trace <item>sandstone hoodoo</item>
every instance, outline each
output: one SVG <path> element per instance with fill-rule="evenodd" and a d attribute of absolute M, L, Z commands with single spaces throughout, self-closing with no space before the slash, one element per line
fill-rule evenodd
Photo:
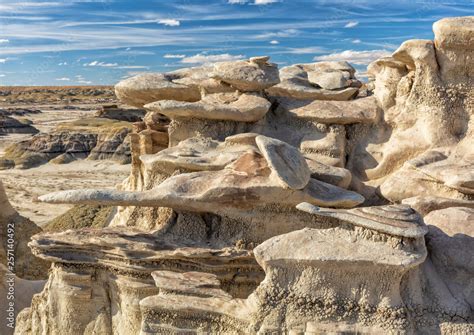
<path fill-rule="evenodd" d="M 474 332 L 472 279 L 474 275 L 473 216 L 474 201 L 473 60 L 474 17 L 443 19 L 434 25 L 435 41 L 415 40 L 404 42 L 392 56 L 375 61 L 369 68 L 375 89 L 367 95 L 350 64 L 341 61 L 290 65 L 279 70 L 267 56 L 157 74 L 143 74 L 117 83 L 116 94 L 123 103 L 148 110 L 143 122 L 136 123 L 131 135 L 131 175 L 115 190 L 90 189 L 63 191 L 40 196 L 41 202 L 114 206 L 114 215 L 106 228 L 89 228 L 36 234 L 29 245 L 34 255 L 53 264 L 44 291 L 34 296 L 30 307 L 18 314 L 16 334 L 257 334 L 313 334 L 336 333 L 405 334 L 468 334 Z"/>

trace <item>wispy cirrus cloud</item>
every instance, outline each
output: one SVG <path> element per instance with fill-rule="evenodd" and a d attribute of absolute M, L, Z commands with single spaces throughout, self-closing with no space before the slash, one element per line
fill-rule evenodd
<path fill-rule="evenodd" d="M 182 59 L 186 57 L 186 55 L 182 54 L 166 54 L 162 57 L 164 58 L 173 59 Z"/>
<path fill-rule="evenodd" d="M 204 64 L 220 62 L 240 60 L 246 57 L 243 55 L 232 55 L 227 53 L 223 54 L 217 54 L 209 55 L 201 53 L 202 54 L 197 54 L 192 56 L 186 57 L 181 59 L 181 63 L 188 64 Z"/>
<path fill-rule="evenodd" d="M 387 50 L 369 50 L 363 51 L 345 50 L 345 51 L 333 53 L 325 55 L 319 56 L 314 57 L 313 60 L 318 61 L 346 61 L 353 64 L 360 65 L 367 65 L 372 62 L 380 58 L 389 56 L 392 54 Z"/>
<path fill-rule="evenodd" d="M 288 37 L 292 37 L 296 36 L 300 34 L 300 30 L 292 28 L 288 28 L 290 29 L 287 29 L 271 32 L 264 33 L 256 35 L 256 38 L 265 39 L 277 37 L 283 38 Z"/>
<path fill-rule="evenodd" d="M 88 67 L 115 67 L 119 65 L 116 63 L 108 63 L 96 61 L 91 61 L 93 62 L 83 64 L 83 66 Z"/>
<path fill-rule="evenodd" d="M 294 54 L 317 54 L 321 53 L 328 52 L 328 50 L 327 48 L 315 46 L 316 47 L 310 47 L 292 48 L 288 48 L 287 50 L 283 50 L 279 52 L 281 53 Z"/>
<path fill-rule="evenodd" d="M 68 77 L 63 77 L 59 78 L 56 78 L 57 81 L 70 81 L 72 80 Z"/>
<path fill-rule="evenodd" d="M 162 24 L 166 26 L 180 26 L 180 21 L 175 19 L 162 19 L 157 22 L 160 24 Z"/>
<path fill-rule="evenodd" d="M 248 0 L 228 0 L 227 2 L 230 4 L 246 4 L 261 5 L 265 5 L 280 2 L 280 0 L 256 0 L 252 1 Z"/>
<path fill-rule="evenodd" d="M 351 28 L 355 27 L 359 25 L 359 22 L 357 21 L 348 21 L 350 22 L 346 23 L 344 27 L 347 28 Z"/>
<path fill-rule="evenodd" d="M 281 2 L 278 0 L 255 0 L 254 4 L 257 5 L 265 5 L 269 4 Z"/>

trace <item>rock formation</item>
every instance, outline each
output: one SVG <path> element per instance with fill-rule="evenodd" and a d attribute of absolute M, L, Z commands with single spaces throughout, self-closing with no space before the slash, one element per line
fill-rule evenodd
<path fill-rule="evenodd" d="M 111 159 L 124 164 L 130 163 L 131 159 L 129 140 L 128 136 L 132 129 L 132 124 L 128 122 L 115 120 L 107 118 L 88 118 L 61 124 L 49 133 L 40 133 L 29 139 L 21 141 L 12 145 L 6 149 L 5 154 L 0 160 L 0 168 L 29 168 L 38 166 L 51 161 L 58 164 L 68 163 L 75 160 L 88 158 L 93 160 L 106 159 Z"/>
<path fill-rule="evenodd" d="M 35 134 L 39 132 L 35 127 L 31 125 L 31 121 L 24 119 L 18 119 L 8 116 L 4 116 L 0 115 L 0 136 L 2 135 L 15 133 L 22 134 Z"/>
<path fill-rule="evenodd" d="M 444 19 L 434 24 L 435 41 L 407 41 L 390 57 L 373 62 L 369 71 L 375 78 L 374 95 L 364 93 L 352 67 L 344 61 L 294 65 L 279 70 L 266 56 L 167 73 L 139 75 L 116 84 L 116 95 L 125 103 L 149 110 L 143 122 L 136 125 L 131 136 L 132 165 L 130 176 L 115 190 L 82 190 L 64 191 L 42 196 L 41 202 L 117 206 L 114 218 L 104 229 L 87 228 L 35 235 L 30 245 L 34 254 L 54 264 L 44 290 L 33 298 L 31 306 L 18 316 L 16 334 L 228 334 L 413 333 L 465 334 L 474 332 L 474 254 L 472 229 L 473 187 L 473 59 L 474 17 Z"/>
<path fill-rule="evenodd" d="M 19 215 L 8 201 L 3 185 L 0 180 L 0 240 L 1 244 L 0 251 L 0 294 L 2 301 L 2 307 L 0 312 L 0 316 L 3 321 L 0 326 L 0 333 L 5 335 L 9 334 L 13 334 L 16 315 L 25 308 L 29 307 L 33 295 L 42 291 L 50 264 L 49 262 L 38 258 L 32 255 L 31 251 L 27 244 L 32 236 L 43 231 L 28 219 Z"/>
<path fill-rule="evenodd" d="M 146 113 L 145 109 L 139 109 L 123 108 L 116 105 L 112 104 L 110 105 L 103 105 L 100 110 L 98 110 L 95 116 L 98 118 L 105 118 L 122 121 L 131 122 L 141 122 Z"/>

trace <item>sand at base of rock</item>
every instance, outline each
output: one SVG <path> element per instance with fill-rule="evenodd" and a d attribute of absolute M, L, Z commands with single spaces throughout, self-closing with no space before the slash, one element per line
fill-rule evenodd
<path fill-rule="evenodd" d="M 80 160 L 64 165 L 48 164 L 35 168 L 25 170 L 15 169 L 0 171 L 0 178 L 3 182 L 10 201 L 15 209 L 22 215 L 29 218 L 34 222 L 40 226 L 45 224 L 57 216 L 62 214 L 72 207 L 71 205 L 52 205 L 38 202 L 36 197 L 55 191 L 70 189 L 93 188 L 112 188 L 117 184 L 121 183 L 128 175 L 130 170 L 130 165 L 121 165 L 111 161 L 96 161 Z"/>

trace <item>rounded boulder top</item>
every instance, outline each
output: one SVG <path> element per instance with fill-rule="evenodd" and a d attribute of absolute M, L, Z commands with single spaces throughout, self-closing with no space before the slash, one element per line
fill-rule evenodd
<path fill-rule="evenodd" d="M 303 189 L 310 181 L 311 172 L 304 158 L 300 153 L 298 149 L 286 143 L 276 139 L 260 135 L 255 140 L 258 147 L 264 157 L 267 161 L 270 167 L 280 181 L 286 186 L 292 189 Z"/>

